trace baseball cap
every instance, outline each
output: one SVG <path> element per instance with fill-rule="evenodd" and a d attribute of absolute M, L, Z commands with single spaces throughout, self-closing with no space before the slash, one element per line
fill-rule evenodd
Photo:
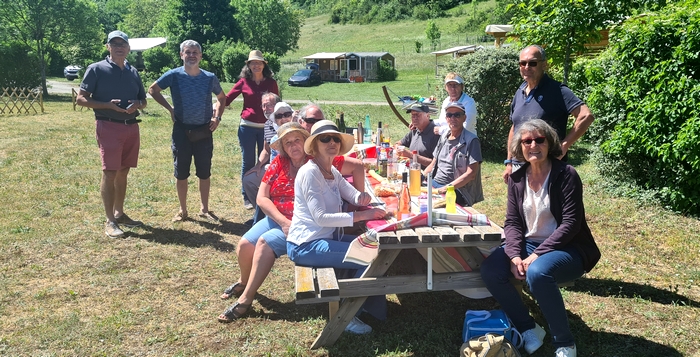
<path fill-rule="evenodd" d="M 459 102 L 450 102 L 445 106 L 445 110 L 449 109 L 450 108 L 457 108 L 464 112 L 465 112 L 465 108 L 463 104 Z"/>
<path fill-rule="evenodd" d="M 421 103 L 415 102 L 408 105 L 402 108 L 406 110 L 406 113 L 410 113 L 412 111 L 416 111 L 420 112 L 429 113 L 430 111 L 429 107 L 428 106 Z"/>
<path fill-rule="evenodd" d="M 464 82 L 462 78 L 458 75 L 457 75 L 453 77 L 455 78 L 446 78 L 445 80 L 445 84 L 449 83 L 450 82 L 454 82 L 459 84 L 463 84 Z"/>
<path fill-rule="evenodd" d="M 116 30 L 109 33 L 107 39 L 107 43 L 109 43 L 112 39 L 116 38 L 120 38 L 126 42 L 128 43 L 129 41 L 128 37 L 124 32 L 117 30 Z"/>

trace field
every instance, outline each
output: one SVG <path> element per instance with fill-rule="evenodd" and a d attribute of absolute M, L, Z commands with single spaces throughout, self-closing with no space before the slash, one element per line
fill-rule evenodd
<path fill-rule="evenodd" d="M 452 292 L 389 295 L 389 319 L 384 322 L 361 316 L 375 331 L 362 337 L 344 333 L 334 346 L 313 351 L 307 349 L 325 324 L 326 306 L 294 304 L 292 265 L 286 257 L 279 259 L 257 296 L 248 317 L 225 325 L 215 319 L 231 302 L 218 299 L 222 290 L 238 278 L 235 248 L 253 212 L 244 210 L 240 193 L 241 156 L 236 134 L 241 103 L 235 102 L 214 134 L 215 146 L 210 207 L 222 220 L 219 225 L 197 220 L 177 224 L 169 221 L 178 209 L 170 148 L 171 124 L 163 109 L 151 100 L 142 119 L 139 167 L 131 171 L 126 206 L 129 216 L 145 221 L 145 227 L 130 229 L 125 239 L 108 239 L 103 232 L 104 214 L 99 194 L 100 162 L 94 135 L 93 114 L 87 110 L 73 111 L 69 96 L 48 97 L 44 115 L 0 116 L 0 355 L 9 356 L 457 356 L 465 310 L 498 308 L 493 299 L 472 300 Z M 700 338 L 696 331 L 700 316 L 700 269 L 696 266 L 700 249 L 700 222 L 653 206 L 639 206 L 632 201 L 610 196 L 605 191 L 583 145 L 577 145 L 571 157 L 583 180 L 586 217 L 604 256 L 594 270 L 563 292 L 580 356 L 700 356 Z M 482 173 L 486 200 L 474 206 L 500 224 L 504 223 L 506 187 L 501 178 L 503 155 L 485 158 Z M 320 90 L 306 96 L 287 88 L 286 99 L 374 101 L 381 83 L 322 85 Z M 350 123 L 366 115 L 389 124 L 389 134 L 395 141 L 406 131 L 386 106 L 331 104 L 322 106 L 328 116 L 343 110 Z M 388 83 L 405 94 L 423 94 L 422 82 L 434 68 L 426 55 L 427 69 L 418 64 L 407 69 L 407 84 Z M 387 33 L 387 39 L 374 40 L 388 50 L 396 37 L 395 25 L 368 27 L 367 34 Z M 311 47 L 310 33 L 324 30 L 324 19 L 314 18 L 304 27 L 303 48 Z M 199 208 L 196 180 L 190 178 L 189 210 L 194 213 Z M 525 295 L 533 315 L 540 324 L 547 326 L 534 301 Z M 553 356 L 554 350 L 547 341 L 534 357 Z M 343 33 L 366 30 L 327 25 Z M 419 37 L 426 25 L 416 22 L 413 36 Z"/>

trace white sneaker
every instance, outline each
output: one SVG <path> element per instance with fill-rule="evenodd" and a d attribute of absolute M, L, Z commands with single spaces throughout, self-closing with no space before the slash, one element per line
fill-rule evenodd
<path fill-rule="evenodd" d="M 555 352 L 555 357 L 576 357 L 577 353 L 576 345 L 575 345 L 571 347 L 562 347 L 558 348 Z"/>
<path fill-rule="evenodd" d="M 528 354 L 532 354 L 543 345 L 543 340 L 546 334 L 544 330 L 540 325 L 536 324 L 536 327 L 526 331 L 522 333 L 523 345 L 525 349 Z"/>
<path fill-rule="evenodd" d="M 354 317 L 345 329 L 345 331 L 356 334 L 367 334 L 371 332 L 372 330 L 371 326 L 368 325 L 360 320 L 356 317 Z"/>

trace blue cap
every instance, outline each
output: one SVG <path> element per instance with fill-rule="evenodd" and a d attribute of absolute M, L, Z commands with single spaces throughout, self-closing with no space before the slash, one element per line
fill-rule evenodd
<path fill-rule="evenodd" d="M 124 40 L 124 41 L 128 43 L 129 41 L 128 37 L 124 32 L 117 30 L 116 30 L 109 33 L 107 39 L 107 43 L 109 43 L 112 39 L 116 38 L 120 38 Z"/>

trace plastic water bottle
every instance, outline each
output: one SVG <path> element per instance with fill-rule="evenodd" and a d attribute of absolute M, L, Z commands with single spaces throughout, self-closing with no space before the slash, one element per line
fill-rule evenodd
<path fill-rule="evenodd" d="M 445 196 L 446 203 L 446 207 L 445 209 L 446 213 L 456 213 L 456 194 L 454 190 L 454 186 L 448 186 L 447 189 Z"/>
<path fill-rule="evenodd" d="M 370 117 L 368 113 L 365 118 L 364 131 L 363 143 L 366 144 L 372 144 L 371 135 L 371 126 Z"/>

